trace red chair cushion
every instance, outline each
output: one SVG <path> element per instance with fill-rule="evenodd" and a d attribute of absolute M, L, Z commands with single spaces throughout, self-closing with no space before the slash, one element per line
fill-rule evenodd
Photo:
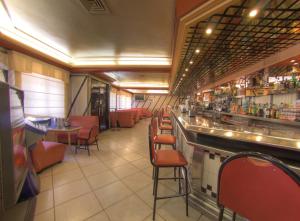
<path fill-rule="evenodd" d="M 160 130 L 171 130 L 174 128 L 170 125 L 160 125 Z"/>
<path fill-rule="evenodd" d="M 157 151 L 156 152 L 156 159 L 154 163 L 158 166 L 183 166 L 187 165 L 187 162 L 185 158 L 181 152 L 174 150 L 159 150 Z"/>
<path fill-rule="evenodd" d="M 163 118 L 170 118 L 170 114 L 166 113 L 164 113 L 163 116 Z"/>
<path fill-rule="evenodd" d="M 176 137 L 171 135 L 166 135 L 162 134 L 164 135 L 158 135 L 154 137 L 154 143 L 159 144 L 175 144 L 176 142 Z"/>
<path fill-rule="evenodd" d="M 165 124 L 171 124 L 171 120 L 164 120 L 163 118 L 162 123 Z"/>

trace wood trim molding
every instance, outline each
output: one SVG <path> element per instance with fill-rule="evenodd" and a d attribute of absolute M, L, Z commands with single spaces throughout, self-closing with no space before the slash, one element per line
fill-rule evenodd
<path fill-rule="evenodd" d="M 180 62 L 181 53 L 183 46 L 184 45 L 186 36 L 190 26 L 194 25 L 200 21 L 206 19 L 215 13 L 219 12 L 223 10 L 233 4 L 239 2 L 238 0 L 209 0 L 181 18 L 180 18 L 177 29 L 177 33 L 174 53 L 173 56 L 172 66 L 170 80 L 170 85 L 172 89 L 172 87 L 176 77 L 176 73 Z"/>

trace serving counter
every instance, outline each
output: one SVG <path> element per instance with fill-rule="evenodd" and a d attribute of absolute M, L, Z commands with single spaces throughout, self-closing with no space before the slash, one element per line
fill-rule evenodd
<path fill-rule="evenodd" d="M 288 129 L 279 127 L 275 128 L 265 127 L 258 127 L 235 124 L 235 125 L 226 123 L 218 119 L 199 115 L 194 117 L 190 117 L 186 114 L 173 109 L 171 116 L 174 127 L 174 134 L 177 138 L 177 146 L 184 154 L 188 162 L 189 179 L 191 191 L 190 198 L 190 204 L 208 215 L 217 217 L 219 211 L 216 203 L 217 195 L 217 185 L 219 168 L 222 162 L 228 157 L 236 153 L 247 151 L 264 153 L 275 157 L 281 160 L 289 166 L 295 171 L 300 174 L 300 128 L 294 127 Z M 230 214 L 227 210 L 224 216 L 230 219 Z"/>

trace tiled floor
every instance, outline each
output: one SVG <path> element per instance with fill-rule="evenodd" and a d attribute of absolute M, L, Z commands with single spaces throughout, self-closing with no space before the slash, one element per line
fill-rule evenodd
<path fill-rule="evenodd" d="M 95 221 L 148 221 L 152 220 L 152 208 L 153 204 L 152 187 L 152 167 L 149 161 L 147 134 L 147 130 L 148 120 L 141 120 L 134 128 L 105 131 L 99 135 L 100 147 L 100 152 L 93 146 L 90 158 L 86 151 L 82 150 L 75 156 L 71 149 L 67 150 L 65 160 L 61 163 L 45 171 L 40 174 L 41 186 L 41 192 L 38 196 L 35 219 L 35 221 L 76 221 L 80 220 Z M 183 221 L 187 220 L 196 221 L 209 221 L 209 219 L 194 209 L 190 208 L 190 216 L 186 218 L 184 201 L 181 197 L 172 199 L 158 201 L 156 221 Z M 169 182 L 160 182 L 159 189 L 159 194 L 171 194 L 178 189 L 175 181 Z M 161 174 L 173 174 L 172 170 L 165 169 Z"/>

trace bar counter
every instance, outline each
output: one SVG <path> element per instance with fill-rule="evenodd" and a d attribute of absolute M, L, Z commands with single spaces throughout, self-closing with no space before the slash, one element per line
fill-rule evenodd
<path fill-rule="evenodd" d="M 300 127 L 292 127 L 288 129 L 285 127 L 257 127 L 241 125 L 232 125 L 223 122 L 219 119 L 198 115 L 194 117 L 189 117 L 187 113 L 182 113 L 178 110 L 172 110 L 171 116 L 174 127 L 174 134 L 177 138 L 177 148 L 183 152 L 188 162 L 189 179 L 191 191 L 190 204 L 210 216 L 217 217 L 218 213 L 218 208 L 216 203 L 217 193 L 217 189 L 218 171 L 221 164 L 227 157 L 239 152 L 248 151 L 264 153 L 275 157 L 281 160 L 289 166 L 296 172 L 300 174 Z M 230 214 L 227 210 L 227 217 L 230 221 Z"/>

